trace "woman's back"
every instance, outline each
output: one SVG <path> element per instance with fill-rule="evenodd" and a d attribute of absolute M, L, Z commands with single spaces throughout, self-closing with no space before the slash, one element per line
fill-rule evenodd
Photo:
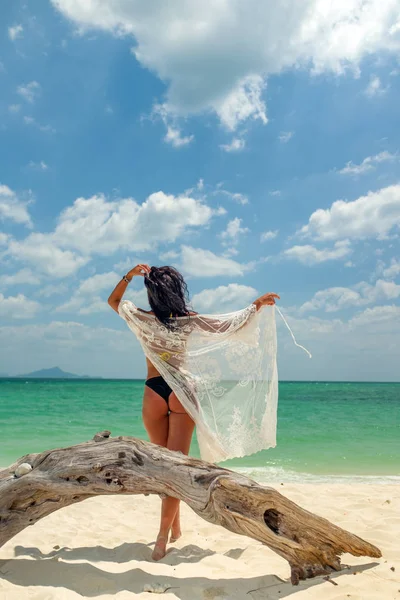
<path fill-rule="evenodd" d="M 236 456 L 242 456 L 275 445 L 277 388 L 275 320 L 273 308 L 257 311 L 254 303 L 241 310 L 221 315 L 204 315 L 196 314 L 176 318 L 167 326 L 159 321 L 155 315 L 138 309 L 132 302 L 122 300 L 118 310 L 140 342 L 147 358 L 176 394 L 185 409 L 198 426 L 198 436 L 202 457 L 213 462 Z"/>

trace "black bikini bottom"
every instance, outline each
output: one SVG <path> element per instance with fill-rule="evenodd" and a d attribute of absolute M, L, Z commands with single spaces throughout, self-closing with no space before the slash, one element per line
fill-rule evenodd
<path fill-rule="evenodd" d="M 168 405 L 168 400 L 170 395 L 173 391 L 166 381 L 164 380 L 162 376 L 155 376 L 157 377 L 152 377 L 146 380 L 145 384 L 151 389 L 153 390 L 165 400 Z"/>

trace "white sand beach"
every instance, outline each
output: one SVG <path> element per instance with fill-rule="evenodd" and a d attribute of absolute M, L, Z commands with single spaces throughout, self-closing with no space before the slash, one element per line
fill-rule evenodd
<path fill-rule="evenodd" d="M 80 598 L 119 599 L 163 597 L 167 600 L 179 599 L 186 600 L 274 600 L 290 597 L 297 600 L 400 600 L 400 485 L 285 484 L 273 486 L 302 506 L 324 517 L 375 544 L 383 551 L 382 559 L 358 558 L 345 554 L 342 560 L 349 568 L 331 576 L 331 582 L 319 577 L 294 587 L 290 584 L 288 564 L 268 548 L 251 539 L 232 534 L 222 528 L 208 524 L 183 504 L 182 511 L 183 536 L 173 545 L 165 558 L 157 564 L 150 559 L 158 524 L 159 497 L 97 497 L 57 512 L 17 535 L 0 550 L 0 599 L 5 600 L 72 600 Z M 144 590 L 166 590 L 159 595 Z"/>

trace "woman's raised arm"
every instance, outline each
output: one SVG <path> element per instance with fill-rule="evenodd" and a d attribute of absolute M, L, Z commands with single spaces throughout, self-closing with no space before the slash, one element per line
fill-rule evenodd
<path fill-rule="evenodd" d="M 197 314 L 195 317 L 195 322 L 199 329 L 209 334 L 227 334 L 234 333 L 248 324 L 251 320 L 252 315 L 264 305 L 275 305 L 275 299 L 280 299 L 279 295 L 272 293 L 267 293 L 257 299 L 248 307 L 242 310 L 222 315 L 205 315 Z M 254 305 L 256 307 L 256 311 L 252 310 L 248 310 Z"/>
<path fill-rule="evenodd" d="M 129 283 L 135 275 L 136 276 L 140 275 L 142 276 L 150 271 L 149 265 L 145 264 L 139 264 L 128 272 L 121 280 L 116 286 L 110 295 L 108 299 L 108 303 L 112 309 L 118 312 L 118 307 L 121 300 L 124 294 Z"/>

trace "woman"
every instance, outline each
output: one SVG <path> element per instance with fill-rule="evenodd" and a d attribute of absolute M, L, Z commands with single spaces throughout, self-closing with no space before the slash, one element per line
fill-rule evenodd
<path fill-rule="evenodd" d="M 198 436 L 202 457 L 219 460 L 275 445 L 273 428 L 276 423 L 276 360 L 271 360 L 271 376 L 267 379 L 260 363 L 266 351 L 260 352 L 260 342 L 253 342 L 260 333 L 259 323 L 254 316 L 262 306 L 275 305 L 276 294 L 269 293 L 257 299 L 246 309 L 225 315 L 199 315 L 189 309 L 187 301 L 187 286 L 181 274 L 172 267 L 150 267 L 146 264 L 139 264 L 125 275 L 112 292 L 108 300 L 109 305 L 124 318 L 141 343 L 146 356 L 147 370 L 143 402 L 143 421 L 151 442 L 188 455 L 195 423 L 198 427 Z M 162 502 L 160 529 L 152 556 L 155 561 L 165 557 L 167 541 L 176 541 L 181 535 L 178 498 L 166 497 Z M 121 301 L 128 284 L 136 276 L 144 276 L 151 311 L 144 311 L 128 301 Z M 243 432 L 243 418 L 232 414 L 238 386 L 242 389 L 250 383 L 252 391 L 247 402 L 251 407 L 252 430 Z M 241 364 L 246 375 L 234 382 L 223 373 L 218 361 L 223 347 L 224 362 L 233 365 L 234 372 L 239 373 Z M 267 341 L 272 356 L 274 352 L 274 328 L 270 328 L 273 333 Z M 269 410 L 265 409 L 265 386 L 268 382 L 267 396 L 272 399 Z M 263 406 L 263 412 L 256 412 L 257 403 Z M 239 411 L 246 405 L 242 396 Z M 262 418 L 263 424 L 257 424 L 257 416 Z M 245 364 L 243 357 L 251 359 Z M 254 378 L 248 377 L 254 370 Z"/>

